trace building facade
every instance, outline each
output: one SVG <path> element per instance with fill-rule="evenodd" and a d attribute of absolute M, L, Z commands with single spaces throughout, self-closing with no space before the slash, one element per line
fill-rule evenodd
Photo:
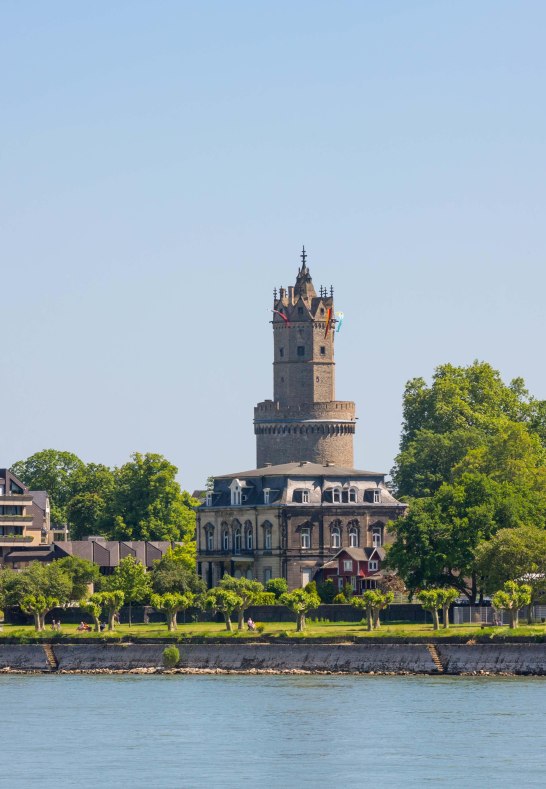
<path fill-rule="evenodd" d="M 45 491 L 30 491 L 9 469 L 3 468 L 0 472 L 0 564 L 5 556 L 14 548 L 39 546 L 48 543 L 50 539 L 50 522 L 49 499 Z"/>
<path fill-rule="evenodd" d="M 257 452 L 257 469 L 215 477 L 197 516 L 198 571 L 210 587 L 216 585 L 225 573 L 257 579 L 264 583 L 275 577 L 285 577 L 291 589 L 332 574 L 325 566 L 344 548 L 362 551 L 364 557 L 377 548 L 371 563 L 377 561 L 380 573 L 387 523 L 404 514 L 405 505 L 395 500 L 389 491 L 382 473 L 353 469 L 353 440 L 356 422 L 354 402 L 335 400 L 335 375 L 334 342 L 337 318 L 334 309 L 333 290 L 321 287 L 317 296 L 303 250 L 295 286 L 275 292 L 273 310 L 274 368 L 274 397 L 255 406 L 254 418 Z M 362 578 L 363 565 L 356 565 L 355 578 Z M 362 581 L 355 580 L 356 588 L 362 590 Z"/>

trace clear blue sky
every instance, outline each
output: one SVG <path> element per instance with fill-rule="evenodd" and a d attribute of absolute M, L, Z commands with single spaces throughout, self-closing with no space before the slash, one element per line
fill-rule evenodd
<path fill-rule="evenodd" d="M 303 242 L 316 285 L 332 283 L 345 320 L 337 345 L 337 397 L 357 401 L 359 420 L 355 457 L 357 467 L 389 471 L 399 442 L 402 388 L 409 377 L 430 376 L 436 364 L 488 360 L 507 378 L 522 375 L 535 396 L 546 399 L 545 331 L 546 85 L 546 3 L 529 1 L 242 2 L 122 1 L 85 3 L 4 0 L 0 8 L 0 278 L 2 343 L 0 466 L 47 447 L 74 451 L 85 460 L 120 465 L 134 450 L 162 452 L 179 467 L 181 484 L 192 490 L 208 476 L 254 466 L 253 405 L 272 395 L 271 301 L 273 286 L 293 284 Z"/>

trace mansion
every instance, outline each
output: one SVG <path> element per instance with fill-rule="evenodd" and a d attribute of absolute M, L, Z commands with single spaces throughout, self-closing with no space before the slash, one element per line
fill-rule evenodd
<path fill-rule="evenodd" d="M 304 586 L 311 580 L 331 577 L 340 587 L 347 582 L 357 591 L 374 586 L 381 572 L 387 523 L 403 515 L 407 507 L 392 496 L 381 473 L 353 469 L 353 438 L 356 426 L 355 403 L 335 400 L 334 344 L 336 327 L 332 288 L 315 291 L 303 251 L 295 286 L 275 291 L 273 311 L 274 362 L 274 398 L 258 404 L 253 415 L 257 446 L 257 468 L 216 477 L 197 513 L 197 546 L 198 572 L 211 588 L 227 573 L 256 579 L 264 583 L 274 577 L 285 577 L 290 589 Z M 346 556 L 339 576 L 333 576 L 334 559 L 342 549 L 350 549 L 355 562 Z"/>

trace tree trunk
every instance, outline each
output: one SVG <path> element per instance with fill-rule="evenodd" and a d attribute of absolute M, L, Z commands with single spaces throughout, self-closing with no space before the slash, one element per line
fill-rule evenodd
<path fill-rule="evenodd" d="M 305 628 L 305 613 L 298 613 L 297 616 L 297 632 L 303 632 Z"/>
<path fill-rule="evenodd" d="M 41 617 L 40 613 L 36 612 L 33 612 L 34 621 L 35 627 L 36 632 L 40 632 L 42 628 L 41 627 Z"/>
<path fill-rule="evenodd" d="M 230 615 L 226 613 L 225 612 L 224 617 L 227 631 L 232 632 L 232 625 L 230 617 Z"/>
<path fill-rule="evenodd" d="M 173 629 L 175 632 L 177 629 L 177 618 L 178 612 L 179 611 L 175 610 L 172 615 L 172 619 Z"/>
<path fill-rule="evenodd" d="M 129 625 L 131 628 L 132 624 L 132 601 L 129 601 Z"/>
<path fill-rule="evenodd" d="M 373 628 L 373 612 L 371 607 L 367 607 L 366 611 L 367 617 L 367 630 L 372 632 Z"/>
<path fill-rule="evenodd" d="M 94 632 L 100 632 L 100 621 L 98 617 L 93 617 L 94 625 Z"/>
<path fill-rule="evenodd" d="M 471 592 L 470 596 L 469 601 L 471 605 L 475 605 L 476 601 L 477 593 L 477 578 L 476 573 L 472 573 L 472 581 Z"/>
<path fill-rule="evenodd" d="M 379 608 L 375 609 L 374 608 L 373 625 L 374 629 L 376 629 L 380 628 L 380 609 Z"/>
<path fill-rule="evenodd" d="M 510 629 L 514 629 L 516 625 L 515 624 L 515 612 L 513 609 L 509 609 L 509 627 Z"/>
<path fill-rule="evenodd" d="M 114 620 L 115 612 L 116 611 L 112 610 L 108 612 L 108 630 L 113 632 L 114 628 Z"/>
<path fill-rule="evenodd" d="M 175 630 L 174 621 L 174 613 L 172 612 L 168 612 L 167 615 L 168 630 L 171 632 Z"/>
<path fill-rule="evenodd" d="M 41 625 L 40 630 L 43 631 L 45 630 L 45 620 L 46 612 L 44 612 L 40 614 L 40 619 Z"/>
<path fill-rule="evenodd" d="M 514 609 L 513 614 L 514 624 L 514 628 L 517 628 L 519 625 L 519 609 Z"/>
<path fill-rule="evenodd" d="M 438 630 L 439 628 L 439 620 L 438 609 L 434 608 L 432 611 L 433 621 L 433 630 Z"/>
<path fill-rule="evenodd" d="M 244 615 L 245 611 L 244 608 L 239 608 L 238 610 L 237 608 L 238 618 L 238 630 L 240 631 L 244 629 Z"/>
<path fill-rule="evenodd" d="M 444 629 L 448 629 L 449 627 L 449 605 L 444 605 L 443 608 L 443 625 Z"/>

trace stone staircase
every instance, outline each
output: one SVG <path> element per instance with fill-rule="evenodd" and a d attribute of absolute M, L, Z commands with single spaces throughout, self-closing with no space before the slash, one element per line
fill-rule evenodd
<path fill-rule="evenodd" d="M 436 667 L 438 673 L 444 673 L 444 667 L 442 663 L 435 645 L 433 644 L 427 644 L 427 648 Z"/>
<path fill-rule="evenodd" d="M 47 661 L 51 671 L 58 671 L 58 662 L 54 653 L 51 645 L 47 643 L 42 644 L 46 657 Z"/>

